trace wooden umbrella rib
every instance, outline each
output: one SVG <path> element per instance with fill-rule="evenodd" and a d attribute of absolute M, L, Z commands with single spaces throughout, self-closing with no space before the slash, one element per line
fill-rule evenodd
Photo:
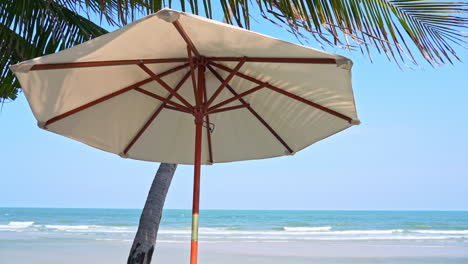
<path fill-rule="evenodd" d="M 272 134 L 286 149 L 288 153 L 292 154 L 294 152 L 291 147 L 287 144 L 283 138 L 279 136 L 279 135 L 263 118 L 255 111 L 250 107 L 248 107 L 248 109 L 251 113 L 253 115 L 259 120 L 259 122 L 263 124 Z M 233 89 L 231 92 L 234 91 Z"/>
<path fill-rule="evenodd" d="M 206 126 L 207 139 L 208 147 L 209 161 L 211 164 L 214 163 L 212 147 L 212 141 L 211 136 L 212 130 L 211 132 L 209 125 L 210 127 L 210 122 L 209 115 L 207 114 L 205 115 L 206 123 L 207 123 Z"/>
<path fill-rule="evenodd" d="M 192 107 L 192 105 L 179 94 L 172 89 L 167 83 L 162 80 L 160 76 L 159 76 L 153 72 L 147 67 L 143 64 L 138 64 L 139 67 L 143 70 L 149 75 L 165 89 L 173 95 L 180 101 L 188 108 L 191 109 Z"/>
<path fill-rule="evenodd" d="M 318 109 L 328 113 L 344 120 L 350 123 L 352 122 L 352 118 L 333 110 L 313 102 L 304 98 L 291 93 L 270 84 L 266 85 L 266 87 L 274 91 L 301 102 Z M 250 76 L 243 74 L 239 72 L 236 72 L 236 75 L 240 77 L 255 83 L 260 84 L 265 83 Z M 230 68 L 220 64 L 213 62 L 209 62 L 209 64 L 214 66 L 225 71 L 232 73 L 234 70 Z"/>
<path fill-rule="evenodd" d="M 152 115 L 149 119 L 133 138 L 130 142 L 126 147 L 123 152 L 126 155 L 130 149 L 136 142 L 146 130 L 154 120 L 159 114 L 163 108 L 164 103 L 159 107 L 157 109 Z"/>
<path fill-rule="evenodd" d="M 235 110 L 243 108 L 246 108 L 250 106 L 249 104 L 240 104 L 242 105 L 238 105 L 229 107 L 215 109 L 207 113 L 212 114 L 219 113 L 228 111 Z"/>
<path fill-rule="evenodd" d="M 212 142 L 211 135 L 212 131 L 210 129 L 210 122 L 209 113 L 206 113 L 205 116 L 206 126 L 206 130 L 208 147 L 209 161 L 211 164 L 214 163 L 212 146 Z M 206 82 L 204 86 L 203 84 L 204 93 L 203 91 L 203 96 L 204 104 L 206 104 L 207 100 L 207 95 L 206 86 Z M 203 80 L 205 83 L 205 80 L 203 76 Z"/>
<path fill-rule="evenodd" d="M 246 57 L 246 62 L 254 62 L 277 63 L 288 63 L 309 64 L 336 64 L 336 59 L 330 58 L 286 58 L 266 57 Z M 207 60 L 214 61 L 222 61 L 226 62 L 231 61 L 242 61 L 243 57 L 207 57 Z"/>
<path fill-rule="evenodd" d="M 293 153 L 293 151 L 285 141 L 257 112 L 249 105 L 247 108 L 254 117 L 272 134 L 289 153 Z M 210 71 L 220 82 L 223 82 L 223 79 L 220 74 L 213 69 L 209 64 L 208 66 L 207 66 Z M 239 94 L 229 85 L 225 86 L 234 96 L 238 96 Z M 237 99 L 243 104 L 247 104 L 247 102 L 241 97 Z"/>
<path fill-rule="evenodd" d="M 243 66 L 245 62 L 245 58 L 243 61 L 242 59 L 230 73 L 226 79 L 224 79 L 224 80 L 218 88 L 213 94 L 206 104 L 207 107 L 209 107 L 216 98 L 226 86 L 239 71 L 242 66 Z"/>
<path fill-rule="evenodd" d="M 196 48 L 192 41 L 186 32 L 183 28 L 179 21 L 174 21 L 173 24 L 181 36 L 184 40 L 190 47 L 195 54 L 196 56 L 200 56 L 200 54 Z"/>
<path fill-rule="evenodd" d="M 192 114 L 192 112 L 176 107 L 169 105 L 165 105 L 164 108 L 171 110 L 172 110 L 185 113 Z"/>
<path fill-rule="evenodd" d="M 131 148 L 146 130 L 156 118 L 165 107 L 166 109 L 168 101 L 174 96 L 171 94 L 169 94 L 162 103 L 156 110 L 143 126 L 132 139 L 128 145 L 126 147 L 123 152 L 126 155 Z M 174 90 L 177 91 L 179 90 L 187 79 L 189 75 L 189 71 L 181 80 L 175 88 Z"/>
<path fill-rule="evenodd" d="M 195 100 L 196 104 L 201 103 L 198 101 L 197 92 L 197 86 L 195 74 L 195 70 L 196 66 L 194 64 L 194 60 L 192 55 L 192 51 L 189 45 L 187 47 L 187 53 L 189 61 L 191 78 L 192 80 L 192 84 L 194 95 Z"/>
<path fill-rule="evenodd" d="M 248 95 L 257 91 L 258 91 L 263 88 L 268 84 L 266 83 L 259 85 L 249 90 L 239 94 L 218 104 L 211 107 L 207 110 L 209 112 L 214 110 L 222 106 L 223 106 Z"/>
<path fill-rule="evenodd" d="M 185 63 L 185 64 L 175 67 L 158 74 L 161 78 L 170 74 L 176 72 L 189 66 L 189 63 Z"/>
<path fill-rule="evenodd" d="M 212 144 L 211 134 L 212 132 L 210 129 L 210 122 L 209 115 L 207 114 L 205 115 L 206 123 L 206 129 L 207 137 L 209 160 L 210 163 L 214 163 L 213 155 Z"/>
<path fill-rule="evenodd" d="M 99 61 L 79 62 L 61 63 L 41 64 L 37 64 L 32 66 L 31 71 L 40 70 L 67 69 L 70 68 L 78 68 L 95 67 L 110 66 L 129 65 L 133 65 L 142 63 L 144 64 L 165 63 L 187 62 L 187 58 L 164 58 L 160 59 L 147 59 L 125 60 L 117 60 Z"/>
<path fill-rule="evenodd" d="M 156 99 L 163 102 L 167 99 L 152 92 L 146 90 L 139 87 L 135 87 L 134 90 Z M 182 105 L 168 99 L 167 104 L 170 104 L 179 109 L 182 111 L 189 112 L 192 110 Z"/>
<path fill-rule="evenodd" d="M 48 120 L 45 124 L 45 126 L 47 126 L 60 120 L 88 108 L 117 96 L 126 92 L 132 89 L 134 89 L 134 86 L 138 86 L 147 83 L 151 82 L 153 80 L 150 78 L 145 80 L 117 91 L 109 94 L 98 99 L 81 106 L 66 112 L 63 114 L 57 116 Z"/>
<path fill-rule="evenodd" d="M 198 105 L 202 105 L 203 103 L 206 91 L 205 74 L 205 66 L 201 64 L 199 66 L 198 64 L 197 72 L 198 76 L 197 77 L 197 92 L 196 97 L 198 100 L 197 106 Z"/>
<path fill-rule="evenodd" d="M 153 81 L 152 77 L 141 81 L 104 96 L 97 99 L 88 103 L 61 114 L 50 119 L 45 123 L 45 128 L 46 126 L 63 119 L 69 116 L 91 107 L 95 105 L 110 99 L 126 92 Z M 165 71 L 159 74 L 161 77 L 178 71 L 188 66 L 188 64 L 183 64 L 185 65 L 178 66 Z"/>

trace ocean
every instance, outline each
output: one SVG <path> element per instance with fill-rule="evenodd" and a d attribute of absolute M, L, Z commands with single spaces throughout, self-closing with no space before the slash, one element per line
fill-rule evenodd
<path fill-rule="evenodd" d="M 413 259 L 402 263 L 468 263 L 468 212 L 458 211 L 277 211 L 255 210 L 202 210 L 200 214 L 200 227 L 199 238 L 201 246 L 211 244 L 208 248 L 214 248 L 218 254 L 220 245 L 236 245 L 237 250 L 225 254 L 246 254 L 250 256 L 257 254 L 264 256 L 280 254 L 275 248 L 286 249 L 281 256 L 289 256 L 293 259 L 304 258 L 296 263 L 311 263 L 306 257 L 315 258 L 320 257 L 321 261 L 313 263 L 331 263 L 333 257 L 349 257 L 389 259 L 396 258 L 400 261 L 405 257 Z M 136 230 L 141 210 L 135 209 L 66 209 L 44 208 L 0 208 L 0 264 L 4 256 L 13 252 L 17 255 L 21 255 L 21 249 L 28 248 L 34 250 L 45 245 L 76 246 L 96 245 L 121 246 L 121 251 L 130 246 Z M 165 210 L 158 237 L 158 245 L 173 245 L 167 248 L 178 251 L 175 245 L 180 244 L 185 248 L 190 239 L 191 210 Z M 375 263 L 361 260 L 357 263 Z M 430 262 L 429 260 L 440 260 L 440 262 Z M 401 263 L 399 262 L 381 262 L 385 263 Z M 356 250 L 363 253 L 356 254 Z"/>

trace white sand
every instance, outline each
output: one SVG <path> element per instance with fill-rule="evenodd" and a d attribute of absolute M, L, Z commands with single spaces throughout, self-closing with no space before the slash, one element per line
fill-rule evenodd
<path fill-rule="evenodd" d="M 468 247 L 435 245 L 429 246 L 400 245 L 347 242 L 314 242 L 262 243 L 200 243 L 200 264 L 217 264 L 221 263 L 232 264 L 244 263 L 249 264 L 281 264 L 285 263 L 292 264 L 372 264 L 376 263 L 383 264 L 411 264 L 416 263 L 433 264 L 437 263 L 446 264 L 468 264 Z M 0 264 L 78 264 L 91 263 L 108 264 L 125 263 L 131 242 L 85 240 L 81 241 L 62 241 L 52 240 L 46 243 L 32 243 L 28 241 L 15 241 L 11 244 L 5 243 L 0 244 Z M 158 243 L 152 263 L 188 263 L 189 257 L 189 243 Z"/>

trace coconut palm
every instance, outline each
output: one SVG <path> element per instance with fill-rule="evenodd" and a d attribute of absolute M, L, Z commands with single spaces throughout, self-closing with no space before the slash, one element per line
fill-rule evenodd
<path fill-rule="evenodd" d="M 182 11 L 190 12 L 212 18 L 222 19 L 226 22 L 248 29 L 253 19 L 268 21 L 289 31 L 302 41 L 312 39 L 314 43 L 323 47 L 328 46 L 359 50 L 371 59 L 371 52 L 383 53 L 391 61 L 417 63 L 424 60 L 433 65 L 452 63 L 459 58 L 454 47 L 465 45 L 468 3 L 424 0 L 223 0 L 216 1 L 206 0 L 181 0 L 176 2 L 156 0 L 0 0 L 0 100 L 14 100 L 18 95 L 20 87 L 8 65 L 68 48 L 108 32 L 101 26 L 103 22 L 112 26 L 122 26 L 145 14 L 153 13 L 164 7 L 178 6 Z M 140 225 L 127 263 L 150 263 L 153 252 L 165 197 L 176 168 L 175 164 L 161 164 L 151 187 L 140 221 Z"/>

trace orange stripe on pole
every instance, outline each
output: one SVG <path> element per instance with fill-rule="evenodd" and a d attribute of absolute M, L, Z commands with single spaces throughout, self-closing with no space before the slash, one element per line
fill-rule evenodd
<path fill-rule="evenodd" d="M 193 264 L 197 264 L 198 262 L 198 241 L 191 241 L 191 250 L 190 263 Z"/>

